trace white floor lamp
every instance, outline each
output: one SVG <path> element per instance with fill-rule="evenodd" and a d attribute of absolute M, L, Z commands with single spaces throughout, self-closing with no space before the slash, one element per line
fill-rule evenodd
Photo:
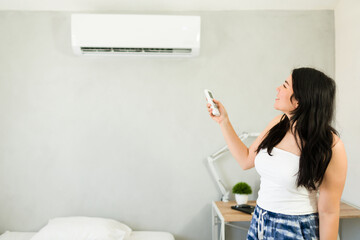
<path fill-rule="evenodd" d="M 227 146 L 224 146 L 224 147 L 208 157 L 208 163 L 213 176 L 222 194 L 221 201 L 226 202 L 230 201 L 229 200 L 229 196 L 230 192 L 225 186 L 225 185 L 219 176 L 215 167 L 214 162 L 218 159 L 225 153 L 229 151 Z M 239 135 L 239 138 L 243 141 L 249 137 L 255 137 L 259 136 L 259 133 L 250 133 L 244 132 Z"/>

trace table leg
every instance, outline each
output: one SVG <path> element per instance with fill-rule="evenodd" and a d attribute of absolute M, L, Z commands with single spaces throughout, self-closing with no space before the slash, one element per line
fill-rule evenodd
<path fill-rule="evenodd" d="M 212 235 L 213 235 L 212 239 L 215 240 L 225 240 L 225 220 L 221 213 L 214 202 L 212 204 L 212 214 L 213 230 Z M 220 231 L 219 228 L 219 223 L 220 225 Z"/>
<path fill-rule="evenodd" d="M 214 207 L 212 205 L 212 240 L 217 240 L 216 228 L 216 224 L 215 220 L 216 214 Z"/>
<path fill-rule="evenodd" d="M 221 221 L 221 235 L 220 239 L 223 240 L 225 240 L 225 222 L 223 221 Z"/>

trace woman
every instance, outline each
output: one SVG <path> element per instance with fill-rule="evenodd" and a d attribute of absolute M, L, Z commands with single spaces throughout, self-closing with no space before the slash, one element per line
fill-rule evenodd
<path fill-rule="evenodd" d="M 225 108 L 218 100 L 214 100 L 220 110 L 220 117 L 212 115 L 209 103 L 208 110 L 212 119 L 219 123 L 223 135 L 230 151 L 241 167 L 245 170 L 255 167 L 261 178 L 260 189 L 258 195 L 257 203 L 247 236 L 247 240 L 260 239 L 312 239 L 333 240 L 337 239 L 339 223 L 340 201 L 345 182 L 347 169 L 347 160 L 344 146 L 335 129 L 331 127 L 335 105 L 335 82 L 323 73 L 311 68 L 300 68 L 294 70 L 284 83 L 276 89 L 278 93 L 273 107 L 283 113 L 272 120 L 251 146 L 247 148 L 237 135 L 232 126 Z"/>

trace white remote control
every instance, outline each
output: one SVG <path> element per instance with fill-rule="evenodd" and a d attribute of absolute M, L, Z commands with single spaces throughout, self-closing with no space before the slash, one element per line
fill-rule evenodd
<path fill-rule="evenodd" d="M 212 113 L 212 114 L 216 116 L 220 116 L 220 114 L 219 110 L 217 106 L 213 101 L 213 96 L 210 90 L 206 89 L 204 91 L 206 98 L 207 101 L 210 105 L 211 103 Z"/>

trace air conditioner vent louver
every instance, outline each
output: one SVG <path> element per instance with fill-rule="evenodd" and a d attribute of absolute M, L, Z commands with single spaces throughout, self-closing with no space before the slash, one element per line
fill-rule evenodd
<path fill-rule="evenodd" d="M 90 53 L 97 52 L 111 52 L 112 50 L 111 48 L 107 48 L 91 47 L 81 47 L 82 52 L 86 52 Z"/>
<path fill-rule="evenodd" d="M 113 48 L 113 51 L 116 52 L 131 52 L 135 53 L 138 52 L 142 52 L 142 49 L 140 48 Z"/>
<path fill-rule="evenodd" d="M 81 47 L 81 50 L 83 54 L 107 53 L 117 55 L 115 54 L 120 54 L 125 53 L 123 54 L 130 53 L 142 53 L 163 54 L 187 54 L 191 53 L 192 50 L 189 48 L 117 48 L 97 47 Z"/>

